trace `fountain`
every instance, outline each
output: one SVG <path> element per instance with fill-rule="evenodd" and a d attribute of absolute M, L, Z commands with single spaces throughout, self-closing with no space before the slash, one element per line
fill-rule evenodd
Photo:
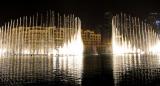
<path fill-rule="evenodd" d="M 37 14 L 32 16 L 28 16 L 20 17 L 20 18 L 16 20 L 12 20 L 4 25 L 5 26 L 0 27 L 0 68 L 3 70 L 0 70 L 1 79 L 0 80 L 0 84 L 4 86 L 13 85 L 17 86 L 18 85 L 30 85 L 35 83 L 37 84 L 45 82 L 49 83 L 51 85 L 58 85 L 57 81 L 67 84 L 71 84 L 80 85 L 81 83 L 82 78 L 83 62 L 83 55 L 82 57 L 83 49 L 83 45 L 81 35 L 81 22 L 79 18 L 74 16 L 73 14 L 71 15 L 63 15 L 63 16 L 58 13 L 57 14 L 52 11 L 50 11 L 45 14 Z M 59 76 L 64 76 L 63 78 Z"/>
<path fill-rule="evenodd" d="M 132 53 L 145 54 L 158 54 L 156 53 L 160 52 L 159 45 L 160 47 L 160 40 L 159 36 L 151 24 L 148 24 L 142 21 L 138 18 L 136 17 L 132 17 L 122 13 L 121 14 L 113 16 L 112 21 L 112 45 L 113 53 L 116 54 L 126 54 Z"/>
<path fill-rule="evenodd" d="M 74 16 L 73 14 L 71 15 L 65 15 L 65 13 L 62 17 L 58 12 L 57 14 L 52 11 L 50 11 L 45 14 L 37 14 L 32 16 L 28 16 L 20 17 L 20 18 L 16 20 L 12 20 L 4 25 L 5 26 L 0 27 L 0 53 L 1 57 L 9 57 L 13 55 L 19 56 L 30 55 L 58 55 L 56 54 L 63 55 L 73 55 L 82 54 L 83 52 L 83 45 L 81 35 L 81 22 L 79 18 Z"/>

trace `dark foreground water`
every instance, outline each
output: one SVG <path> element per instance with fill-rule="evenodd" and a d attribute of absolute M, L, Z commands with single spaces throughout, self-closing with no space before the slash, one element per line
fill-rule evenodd
<path fill-rule="evenodd" d="M 3 57 L 0 58 L 0 86 L 160 86 L 160 56 L 152 55 L 146 55 L 130 54 L 127 54 L 123 55 L 107 55 L 91 56 L 93 55 L 87 56 L 59 56 L 53 57 L 54 56 L 37 55 L 33 56 L 28 55 L 22 56 Z"/>

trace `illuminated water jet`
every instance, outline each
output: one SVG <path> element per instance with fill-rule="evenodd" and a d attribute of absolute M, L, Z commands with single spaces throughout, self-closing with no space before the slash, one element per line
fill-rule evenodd
<path fill-rule="evenodd" d="M 55 55 L 59 54 L 68 55 L 75 55 L 82 54 L 83 52 L 83 45 L 81 35 L 81 22 L 79 18 L 74 16 L 75 15 L 65 15 L 61 16 L 58 12 L 58 14 L 56 14 L 52 11 L 50 11 L 45 14 L 38 14 L 37 12 L 37 15 L 20 17 L 20 18 L 16 20 L 12 20 L 4 25 L 5 26 L 0 27 L 0 52 L 1 56 L 7 57 L 11 55 L 19 55 L 17 56 L 26 55 L 42 55 L 40 54 L 47 55 Z"/>
<path fill-rule="evenodd" d="M 127 53 L 125 54 L 131 53 L 144 54 L 158 54 L 159 51 L 160 53 L 160 40 L 159 36 L 153 27 L 153 26 L 142 21 L 138 18 L 136 17 L 132 17 L 122 13 L 119 15 L 117 15 L 112 18 L 112 45 L 113 53 L 116 54 L 122 54 Z"/>

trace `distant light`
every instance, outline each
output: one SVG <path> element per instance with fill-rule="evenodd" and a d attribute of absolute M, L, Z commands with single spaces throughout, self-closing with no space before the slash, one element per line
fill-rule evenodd
<path fill-rule="evenodd" d="M 158 20 L 156 20 L 156 24 L 160 24 L 160 21 Z"/>
<path fill-rule="evenodd" d="M 160 27 L 160 20 L 156 20 L 156 26 L 159 27 Z"/>

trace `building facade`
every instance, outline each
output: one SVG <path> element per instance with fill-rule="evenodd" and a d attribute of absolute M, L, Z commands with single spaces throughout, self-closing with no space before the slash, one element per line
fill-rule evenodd
<path fill-rule="evenodd" d="M 93 32 L 95 31 L 87 30 L 82 30 L 81 34 L 82 32 L 82 38 L 84 46 L 84 53 L 89 54 L 87 53 L 92 54 L 97 54 L 101 52 L 101 34 L 97 33 Z"/>
<path fill-rule="evenodd" d="M 0 46 L 4 51 L 4 48 L 8 50 L 5 51 L 15 54 L 48 54 L 50 52 L 54 52 L 53 49 L 57 49 L 64 48 L 64 46 L 69 46 L 67 45 L 73 44 L 71 43 L 77 39 L 77 32 L 78 30 L 74 28 L 65 28 L 47 27 L 42 27 L 36 26 L 34 27 L 18 27 L 6 30 L 0 30 L 0 39 L 4 39 L 2 40 L 0 40 Z"/>
<path fill-rule="evenodd" d="M 65 28 L 47 27 L 42 27 L 37 26 L 33 27 L 19 27 L 8 30 L 1 30 L 0 33 L 4 33 L 6 34 L 1 34 L 1 39 L 3 39 L 0 47 L 3 49 L 3 47 L 7 49 L 8 52 L 15 54 L 47 54 L 54 51 L 52 50 L 55 49 L 62 48 L 66 45 L 70 43 L 74 40 L 75 40 L 75 37 L 77 37 L 77 30 L 70 28 Z M 101 34 L 99 33 L 95 33 L 94 31 L 88 30 L 81 30 L 81 35 L 80 35 L 82 39 L 84 48 L 84 53 L 89 54 L 97 54 L 101 52 L 103 48 L 101 41 Z M 75 46 L 80 46 L 78 45 L 77 45 Z M 71 52 L 69 51 L 68 51 L 66 52 Z"/>

